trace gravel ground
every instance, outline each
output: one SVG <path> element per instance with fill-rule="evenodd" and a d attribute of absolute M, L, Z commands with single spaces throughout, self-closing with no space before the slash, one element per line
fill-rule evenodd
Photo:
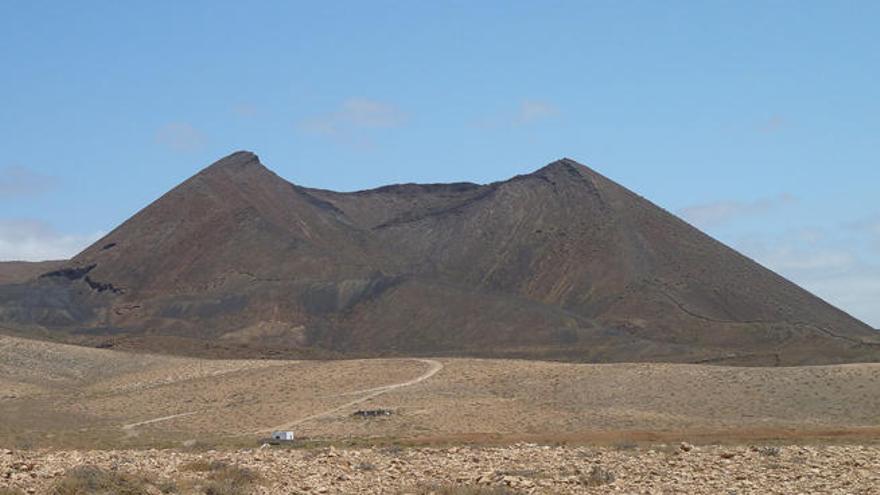
<path fill-rule="evenodd" d="M 762 494 L 859 494 L 880 493 L 880 446 L 704 446 L 680 445 L 596 447 L 554 447 L 531 444 L 519 444 L 503 447 L 322 449 L 318 450 L 270 448 L 227 451 L 141 450 L 110 451 L 0 450 L 0 488 L 10 488 L 26 493 L 49 493 L 76 466 L 93 465 L 112 473 L 132 474 L 144 480 L 145 493 L 206 493 L 214 470 L 226 465 L 257 472 L 257 480 L 237 487 L 237 493 L 281 494 L 294 493 L 428 493 L 443 487 L 459 490 L 445 493 L 481 493 L 473 487 L 495 488 L 490 493 L 521 493 Z"/>

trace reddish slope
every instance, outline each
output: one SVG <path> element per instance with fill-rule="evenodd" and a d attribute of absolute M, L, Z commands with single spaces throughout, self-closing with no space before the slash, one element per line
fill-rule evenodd
<path fill-rule="evenodd" d="M 141 346 L 167 348 L 170 342 L 192 348 L 259 354 L 321 351 L 335 354 L 469 354 L 608 361 L 627 360 L 709 361 L 748 364 L 796 364 L 878 359 L 877 332 L 719 243 L 637 195 L 571 160 L 562 160 L 529 174 L 494 184 L 400 185 L 349 194 L 296 187 L 267 170 L 252 153 L 240 152 L 220 160 L 165 195 L 79 255 L 66 268 L 33 284 L 0 291 L 0 318 L 19 325 L 36 323 L 52 327 Z"/>

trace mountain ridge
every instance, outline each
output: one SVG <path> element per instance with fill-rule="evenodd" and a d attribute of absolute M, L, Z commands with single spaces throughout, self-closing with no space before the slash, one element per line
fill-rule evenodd
<path fill-rule="evenodd" d="M 601 174 L 566 157 L 531 172 L 493 183 L 399 184 L 346 193 L 296 186 L 265 167 L 254 153 L 241 151 L 221 159 L 176 186 L 64 265 L 69 271 L 91 267 L 80 277 L 53 276 L 0 287 L 0 325 L 19 328 L 40 327 L 52 335 L 83 342 L 166 351 L 175 342 L 174 352 L 270 356 L 472 355 L 584 361 L 663 361 L 738 364 L 815 364 L 878 359 L 880 340 L 872 329 Z"/>

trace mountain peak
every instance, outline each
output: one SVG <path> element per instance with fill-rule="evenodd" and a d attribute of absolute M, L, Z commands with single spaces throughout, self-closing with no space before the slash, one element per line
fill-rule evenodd
<path fill-rule="evenodd" d="M 583 179 L 591 170 L 587 167 L 569 158 L 563 158 L 550 163 L 530 174 L 528 176 L 548 178 L 550 177 L 561 178 L 570 178 Z"/>
<path fill-rule="evenodd" d="M 254 166 L 263 167 L 257 155 L 251 151 L 241 150 L 233 153 L 215 162 L 204 169 L 201 173 L 221 171 L 238 172 Z"/>
<path fill-rule="evenodd" d="M 0 327 L 42 325 L 81 341 L 90 335 L 102 342 L 108 328 L 146 351 L 188 347 L 198 353 L 242 352 L 254 356 L 375 356 L 393 354 L 481 355 L 586 361 L 680 361 L 754 365 L 815 364 L 880 360 L 880 342 L 872 329 L 693 228 L 657 206 L 572 159 L 562 158 L 526 175 L 488 184 L 401 185 L 369 191 L 345 193 L 295 187 L 263 166 L 254 153 L 240 151 L 223 158 L 169 192 L 72 260 L 32 283 L 0 286 Z M 290 331 L 250 332 L 270 319 Z M 223 334 L 243 338 L 240 352 Z"/>
<path fill-rule="evenodd" d="M 585 169 L 585 166 L 569 158 L 561 158 L 546 165 L 535 172 L 536 174 L 549 173 L 558 173 L 579 174 L 581 170 Z"/>

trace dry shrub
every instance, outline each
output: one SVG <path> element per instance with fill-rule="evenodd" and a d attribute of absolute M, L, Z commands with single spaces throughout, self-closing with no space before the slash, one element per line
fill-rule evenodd
<path fill-rule="evenodd" d="M 225 466 L 212 472 L 209 477 L 209 482 L 204 486 L 205 495 L 240 495 L 251 493 L 250 487 L 261 479 L 256 472 L 249 469 L 235 466 Z"/>
<path fill-rule="evenodd" d="M 423 495 L 516 495 L 520 492 L 518 492 L 506 487 L 494 486 L 490 487 L 467 485 L 430 485 L 417 488 L 415 491 L 409 491 L 403 492 L 408 494 Z"/>
<path fill-rule="evenodd" d="M 330 452 L 330 449 L 325 447 L 326 448 L 318 448 L 305 450 L 303 453 L 303 459 L 308 461 L 313 460 L 319 457 L 324 456 Z"/>
<path fill-rule="evenodd" d="M 761 447 L 756 450 L 762 455 L 770 457 L 777 457 L 781 454 L 781 450 L 779 447 L 771 446 Z"/>
<path fill-rule="evenodd" d="M 158 490 L 163 494 L 175 494 L 180 492 L 180 488 L 177 482 L 173 480 L 164 480 L 159 482 L 155 485 Z"/>
<path fill-rule="evenodd" d="M 210 461 L 203 459 L 198 459 L 182 464 L 179 468 L 180 471 L 200 472 L 208 472 L 217 471 L 228 466 L 224 461 L 214 460 Z"/>
<path fill-rule="evenodd" d="M 399 445 L 392 444 L 378 449 L 378 452 L 384 455 L 392 457 L 399 457 L 404 451 L 403 447 Z"/>
<path fill-rule="evenodd" d="M 533 469 L 513 469 L 509 470 L 494 471 L 498 476 L 513 476 L 525 478 L 546 478 L 545 474 L 541 470 Z"/>
<path fill-rule="evenodd" d="M 612 483 L 615 481 L 616 477 L 613 473 L 595 464 L 589 474 L 582 476 L 580 481 L 582 485 L 594 487 Z"/>
<path fill-rule="evenodd" d="M 24 492 L 19 489 L 8 487 L 0 487 L 0 495 L 24 495 Z"/>
<path fill-rule="evenodd" d="M 152 487 L 145 479 L 134 475 L 105 470 L 91 465 L 84 465 L 68 470 L 53 486 L 49 493 L 53 495 L 147 495 Z"/>

